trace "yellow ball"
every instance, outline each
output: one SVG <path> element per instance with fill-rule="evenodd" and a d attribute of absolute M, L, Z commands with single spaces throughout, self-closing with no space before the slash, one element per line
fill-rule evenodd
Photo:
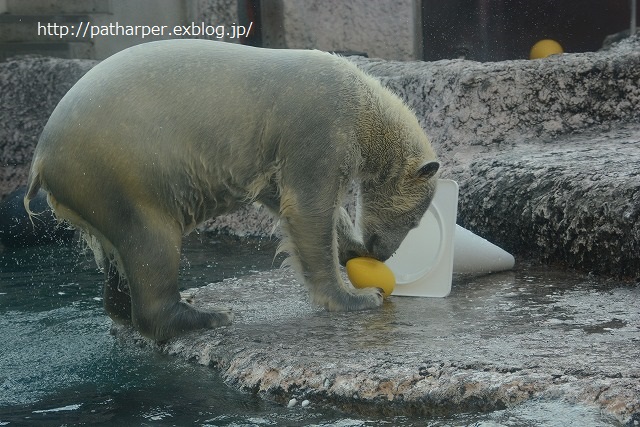
<path fill-rule="evenodd" d="M 541 40 L 534 44 L 530 51 L 530 59 L 536 59 L 545 58 L 551 55 L 557 54 L 561 54 L 564 52 L 562 47 L 557 41 L 549 39 Z"/>
<path fill-rule="evenodd" d="M 386 264 L 373 258 L 365 257 L 359 257 L 348 260 L 346 264 L 346 269 L 350 282 L 357 288 L 375 287 L 383 290 L 384 297 L 388 297 L 394 290 L 396 281 L 393 273 Z"/>

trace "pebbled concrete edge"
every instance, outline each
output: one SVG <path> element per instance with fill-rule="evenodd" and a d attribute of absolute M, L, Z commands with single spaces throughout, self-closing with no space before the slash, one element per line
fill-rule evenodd
<path fill-rule="evenodd" d="M 296 282 L 292 271 L 274 270 L 184 291 L 193 304 L 205 308 L 221 302 L 244 301 L 239 320 L 230 327 L 193 333 L 159 344 L 142 337 L 131 327 L 113 325 L 112 333 L 126 342 L 216 369 L 228 385 L 286 405 L 292 397 L 335 405 L 347 411 L 366 415 L 447 416 L 468 412 L 485 412 L 514 407 L 525 402 L 535 400 L 560 401 L 594 407 L 626 426 L 640 420 L 640 387 L 638 364 L 611 368 L 579 362 L 574 363 L 559 362 L 558 354 L 549 356 L 557 361 L 540 365 L 534 361 L 513 361 L 498 354 L 483 361 L 461 362 L 456 354 L 440 357 L 431 352 L 429 344 L 422 344 L 408 352 L 395 347 L 403 336 L 388 337 L 389 343 L 376 336 L 377 327 L 389 321 L 384 312 L 326 313 L 308 304 L 305 289 Z M 339 331 L 335 339 L 359 341 L 373 332 L 371 352 L 349 353 L 336 341 L 324 341 L 316 337 L 304 345 L 299 338 L 319 331 L 330 335 L 333 327 Z M 264 314 L 264 309 L 280 303 L 279 311 Z M 506 333 L 502 340 L 517 338 Z M 492 287 L 493 279 L 487 279 L 488 286 Z M 403 310 L 407 308 L 403 299 Z"/>
<path fill-rule="evenodd" d="M 149 348 L 166 355 L 177 357 L 216 369 L 229 386 L 284 404 L 294 397 L 299 400 L 306 399 L 336 406 L 348 412 L 380 416 L 401 415 L 415 417 L 449 416 L 469 412 L 486 412 L 510 408 L 531 400 L 561 400 L 570 404 L 580 404 L 599 408 L 603 413 L 626 426 L 640 420 L 640 386 L 636 377 L 613 378 L 600 374 L 578 372 L 570 373 L 562 372 L 552 373 L 529 369 L 485 365 L 481 366 L 460 366 L 449 362 L 409 365 L 377 360 L 366 360 L 353 366 L 348 363 L 343 364 L 339 372 L 328 372 L 320 365 L 306 360 L 301 364 L 290 358 L 283 360 L 271 358 L 269 349 L 256 353 L 234 345 L 216 334 L 206 333 L 201 336 L 174 340 L 168 344 L 156 344 L 140 336 L 132 329 L 118 325 L 111 331 L 121 339 L 130 340 L 132 345 Z"/>

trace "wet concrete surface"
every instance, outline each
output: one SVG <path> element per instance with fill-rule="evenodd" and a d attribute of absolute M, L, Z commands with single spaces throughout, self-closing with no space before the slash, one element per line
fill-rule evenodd
<path fill-rule="evenodd" d="M 217 369 L 228 384 L 286 404 L 291 398 L 335 405 L 342 409 L 356 413 L 426 417 L 541 407 L 539 417 L 552 406 L 558 411 L 597 411 L 614 425 L 636 425 L 640 420 L 640 287 L 635 283 L 607 280 L 542 266 L 519 264 L 515 271 L 481 276 L 456 276 L 451 295 L 445 298 L 417 298 L 392 296 L 380 310 L 349 313 L 329 313 L 309 305 L 306 291 L 289 271 L 274 270 L 186 291 L 195 305 L 203 308 L 220 305 L 232 307 L 236 313 L 235 323 L 230 327 L 194 333 L 159 345 L 143 338 L 128 327 L 113 327 L 117 337 Z"/>

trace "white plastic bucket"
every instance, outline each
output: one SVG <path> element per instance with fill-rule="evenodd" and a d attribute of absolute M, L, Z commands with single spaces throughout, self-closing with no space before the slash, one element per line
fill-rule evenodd
<path fill-rule="evenodd" d="M 458 185 L 454 180 L 440 179 L 431 205 L 423 217 L 418 227 L 409 233 L 396 252 L 386 263 L 396 276 L 396 285 L 393 295 L 432 297 L 446 297 L 451 291 L 453 272 L 472 272 L 476 273 L 506 270 L 513 267 L 515 260 L 509 253 L 456 224 L 458 193 Z"/>

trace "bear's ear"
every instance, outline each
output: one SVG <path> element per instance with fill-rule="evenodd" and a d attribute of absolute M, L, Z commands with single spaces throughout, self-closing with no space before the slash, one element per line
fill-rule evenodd
<path fill-rule="evenodd" d="M 436 161 L 431 161 L 421 166 L 418 170 L 416 174 L 418 178 L 430 179 L 438 172 L 440 164 Z"/>

